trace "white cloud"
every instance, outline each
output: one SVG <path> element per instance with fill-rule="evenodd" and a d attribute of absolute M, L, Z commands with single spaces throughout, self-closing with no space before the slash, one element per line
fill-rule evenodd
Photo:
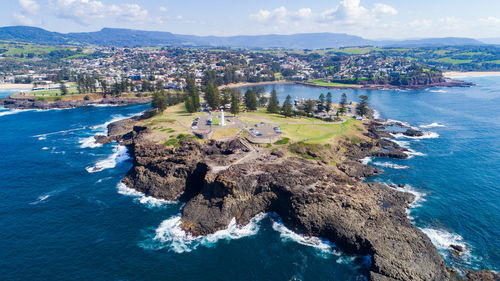
<path fill-rule="evenodd" d="M 118 21 L 141 22 L 145 22 L 149 20 L 148 15 L 148 11 L 137 4 L 131 4 L 109 5 L 104 4 L 100 1 L 82 0 L 49 0 L 49 3 L 52 9 L 55 10 L 57 16 L 63 18 L 71 19 L 80 24 L 85 24 L 92 19 L 98 19 L 113 18 Z"/>
<path fill-rule="evenodd" d="M 490 17 L 482 18 L 478 19 L 478 22 L 482 24 L 491 25 L 496 25 L 500 24 L 500 18 L 491 16 L 488 16 Z"/>
<path fill-rule="evenodd" d="M 18 0 L 18 4 L 19 4 L 24 13 L 31 15 L 36 15 L 38 12 L 40 7 L 36 1 L 32 0 Z"/>
<path fill-rule="evenodd" d="M 321 13 L 319 20 L 323 22 L 336 22 L 348 25 L 371 25 L 378 21 L 379 17 L 386 15 L 395 15 L 399 12 L 396 9 L 388 5 L 379 3 L 375 4 L 373 8 L 369 9 L 361 5 L 361 0 L 342 0 L 336 8 L 327 10 Z"/>
<path fill-rule="evenodd" d="M 169 9 L 163 6 L 162 6 L 158 9 L 162 12 L 167 12 L 168 10 Z"/>
<path fill-rule="evenodd" d="M 14 13 L 13 16 L 15 25 L 16 24 L 21 25 L 25 25 L 30 26 L 34 24 L 34 21 L 29 17 L 21 13 Z"/>
<path fill-rule="evenodd" d="M 394 8 L 388 5 L 379 3 L 376 3 L 374 6 L 373 11 L 375 14 L 380 15 L 389 15 L 393 16 L 398 14 L 398 11 Z"/>
<path fill-rule="evenodd" d="M 283 24 L 286 24 L 290 22 L 295 22 L 303 20 L 308 18 L 312 16 L 312 10 L 309 8 L 302 8 L 296 11 L 289 11 L 283 6 L 275 9 L 271 11 L 269 10 L 260 10 L 255 14 L 251 14 L 250 17 L 251 20 L 261 23 L 266 23 L 275 22 Z"/>

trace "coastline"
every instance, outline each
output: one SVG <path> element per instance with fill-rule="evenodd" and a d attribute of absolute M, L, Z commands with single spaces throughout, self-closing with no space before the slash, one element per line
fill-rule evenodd
<path fill-rule="evenodd" d="M 275 81 L 255 82 L 247 82 L 235 83 L 224 85 L 219 86 L 219 89 L 229 88 L 230 89 L 258 86 L 269 85 L 290 84 L 294 84 L 297 82 L 291 81 L 286 81 L 282 80 L 284 81 Z"/>
<path fill-rule="evenodd" d="M 374 120 L 369 121 L 363 126 L 372 141 L 359 146 L 348 142 L 342 144 L 347 148 L 338 164 L 324 164 L 333 155 L 331 150 L 322 146 L 306 147 L 298 154 L 290 154 L 288 146 L 277 147 L 275 151 L 251 144 L 238 137 L 223 141 L 203 143 L 189 139 L 180 143 L 179 147 L 170 148 L 152 141 L 152 129 L 140 121 L 143 117 L 111 123 L 108 127 L 108 135 L 95 138 L 98 143 L 116 142 L 127 146 L 134 163 L 122 182 L 128 187 L 148 196 L 162 200 L 178 200 L 185 203 L 180 220 L 181 231 L 197 236 L 210 234 L 228 227 L 233 219 L 240 226 L 247 225 L 255 215 L 264 212 L 275 212 L 283 221 L 285 226 L 301 235 L 325 238 L 339 246 L 342 251 L 357 255 L 371 255 L 372 263 L 369 269 L 368 280 L 448 280 L 447 267 L 428 237 L 411 223 L 406 212 L 414 198 L 410 193 L 399 191 L 392 187 L 374 182 L 364 183 L 362 179 L 381 173 L 380 169 L 360 163 L 359 159 L 369 156 L 396 158 L 407 158 L 406 149 L 384 139 L 390 135 L 379 130 L 386 125 Z M 404 260 L 389 249 L 396 243 L 406 252 Z M 316 155 L 310 160 L 296 155 Z M 181 176 L 176 171 L 180 169 L 187 172 Z M 380 208 L 380 202 L 387 202 L 386 207 Z M 329 176 L 318 177 L 318 174 Z"/>
<path fill-rule="evenodd" d="M 23 84 L 5 83 L 0 83 L 0 91 L 5 90 L 30 90 L 34 87 L 33 86 L 32 84 Z"/>
<path fill-rule="evenodd" d="M 220 89 L 228 88 L 233 89 L 249 87 L 257 86 L 272 85 L 291 85 L 293 84 L 307 87 L 318 88 L 323 88 L 337 90 L 414 90 L 431 88 L 436 87 L 470 87 L 474 84 L 458 80 L 454 80 L 449 77 L 444 76 L 451 79 L 451 81 L 424 85 L 404 86 L 382 85 L 357 85 L 354 87 L 330 86 L 324 85 L 316 85 L 309 83 L 306 81 L 270 81 L 264 82 L 246 83 L 241 83 L 231 84 L 219 86 L 219 90 Z M 499 77 L 500 76 L 500 72 L 498 72 Z"/>
<path fill-rule="evenodd" d="M 444 76 L 448 78 L 455 78 L 474 77 L 495 77 L 500 76 L 500 71 L 482 72 L 477 71 L 473 72 L 464 72 L 453 71 L 449 72 L 444 72 L 443 75 Z"/>

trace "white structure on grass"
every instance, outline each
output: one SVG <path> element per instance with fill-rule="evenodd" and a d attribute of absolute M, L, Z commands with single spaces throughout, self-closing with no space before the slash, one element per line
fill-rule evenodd
<path fill-rule="evenodd" d="M 223 126 L 224 126 L 226 125 L 224 117 L 224 110 L 222 109 L 220 113 L 220 124 L 218 125 Z"/>

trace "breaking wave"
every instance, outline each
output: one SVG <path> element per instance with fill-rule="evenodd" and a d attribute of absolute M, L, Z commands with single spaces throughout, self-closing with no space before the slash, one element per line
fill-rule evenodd
<path fill-rule="evenodd" d="M 409 166 L 401 165 L 396 164 L 388 162 L 375 162 L 372 164 L 382 167 L 384 167 L 396 169 L 410 169 L 410 167 Z"/>
<path fill-rule="evenodd" d="M 160 207 L 167 204 L 175 204 L 179 202 L 175 201 L 171 201 L 162 199 L 158 199 L 150 196 L 146 196 L 145 194 L 134 189 L 127 187 L 123 182 L 119 182 L 117 186 L 118 192 L 120 194 L 136 198 L 133 200 L 146 205 L 149 207 Z M 100 179 L 98 182 L 101 181 Z"/>
<path fill-rule="evenodd" d="M 115 168 L 117 164 L 125 161 L 131 158 L 128 154 L 127 148 L 124 146 L 118 145 L 113 149 L 114 153 L 109 156 L 108 158 L 101 160 L 98 161 L 94 166 L 90 166 L 85 169 L 90 173 L 99 172 L 105 169 Z"/>
<path fill-rule="evenodd" d="M 435 122 L 430 124 L 425 125 L 421 125 L 420 128 L 425 128 L 423 129 L 432 128 L 441 127 L 445 127 L 445 125 Z"/>
<path fill-rule="evenodd" d="M 361 159 L 360 158 L 360 162 L 365 165 L 367 165 L 374 159 L 371 157 L 366 157 Z"/>
<path fill-rule="evenodd" d="M 215 233 L 204 236 L 194 236 L 181 229 L 181 217 L 180 215 L 164 220 L 156 230 L 152 242 L 148 240 L 148 241 L 140 243 L 140 246 L 146 249 L 156 250 L 166 248 L 177 253 L 191 252 L 200 246 L 211 247 L 215 246 L 219 240 L 227 240 L 238 239 L 254 235 L 259 232 L 259 222 L 267 216 L 264 212 L 254 217 L 247 225 L 243 226 L 238 225 L 233 217 L 227 229 L 217 231 Z"/>
<path fill-rule="evenodd" d="M 403 133 L 397 133 L 395 134 L 391 133 L 391 135 L 395 138 L 399 139 L 403 138 L 410 139 L 430 139 L 439 138 L 439 134 L 432 132 L 425 131 L 424 133 L 423 131 L 423 136 L 414 136 L 416 137 L 404 135 Z"/>
<path fill-rule="evenodd" d="M 422 230 L 431 240 L 434 245 L 440 250 L 448 250 L 450 247 L 450 245 L 458 245 L 467 248 L 467 245 L 463 241 L 463 237 L 457 234 L 448 232 L 444 230 L 437 229 L 431 228 L 422 228 Z"/>
<path fill-rule="evenodd" d="M 101 144 L 96 142 L 96 140 L 94 136 L 90 136 L 90 137 L 80 139 L 79 141 L 80 145 L 81 143 L 80 148 L 93 148 L 100 147 L 103 145 Z"/>

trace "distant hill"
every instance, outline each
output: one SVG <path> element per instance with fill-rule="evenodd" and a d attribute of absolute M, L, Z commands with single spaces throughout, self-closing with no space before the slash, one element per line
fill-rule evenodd
<path fill-rule="evenodd" d="M 107 28 L 94 32 L 70 33 L 66 34 L 48 31 L 40 28 L 21 26 L 11 26 L 7 27 L 0 27 L 0 40 L 4 40 L 52 45 L 69 44 L 85 45 L 90 44 L 105 46 L 129 47 L 140 46 L 187 46 L 265 48 L 315 49 L 361 46 L 399 46 L 404 47 L 435 46 L 474 45 L 485 44 L 475 39 L 450 37 L 446 38 L 434 38 L 413 40 L 387 41 L 368 40 L 358 36 L 334 33 L 310 33 L 287 35 L 266 35 L 230 36 L 226 37 L 185 35 L 175 34 L 168 32 Z"/>

